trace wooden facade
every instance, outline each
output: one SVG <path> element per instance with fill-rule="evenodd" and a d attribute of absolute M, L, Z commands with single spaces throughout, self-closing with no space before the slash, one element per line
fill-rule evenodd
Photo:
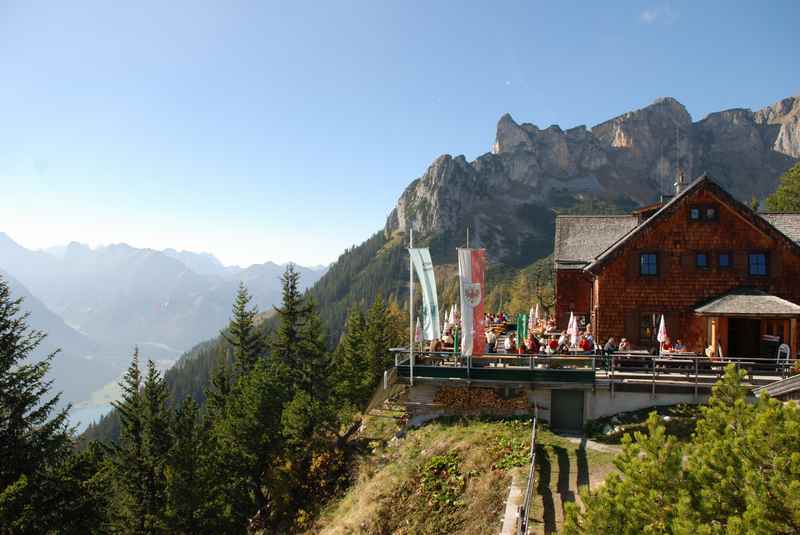
<path fill-rule="evenodd" d="M 573 259 L 565 263 L 558 252 L 569 250 L 570 243 L 556 243 L 556 312 L 559 325 L 565 325 L 570 312 L 590 317 L 593 334 L 599 340 L 626 337 L 638 348 L 653 347 L 658 318 L 664 313 L 671 340 L 681 339 L 691 351 L 703 351 L 716 338 L 724 355 L 751 356 L 761 351 L 764 340 L 790 344 L 793 355 L 797 350 L 797 322 L 800 299 L 800 247 L 797 242 L 798 236 L 788 236 L 771 223 L 769 217 L 760 215 L 735 199 L 709 177 L 703 176 L 643 220 L 640 215 L 632 229 L 617 236 L 599 234 L 599 242 L 610 243 L 601 253 L 582 259 L 586 264 L 579 267 Z M 718 315 L 698 313 L 698 307 L 722 296 L 744 289 L 757 298 L 733 297 L 728 302 L 745 303 L 750 310 L 725 310 Z M 559 226 L 577 225 L 581 222 L 557 219 L 557 236 Z M 783 215 L 780 223 L 792 222 L 792 218 Z"/>

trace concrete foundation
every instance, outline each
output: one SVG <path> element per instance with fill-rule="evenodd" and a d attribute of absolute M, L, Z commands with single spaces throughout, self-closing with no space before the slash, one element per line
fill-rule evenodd
<path fill-rule="evenodd" d="M 455 385 L 451 382 L 421 381 L 409 389 L 405 404 L 409 413 L 409 425 L 416 426 L 441 416 L 470 416 L 487 415 L 504 416 L 533 414 L 534 407 L 538 407 L 538 417 L 545 422 L 551 423 L 551 401 L 553 387 L 508 386 L 464 385 Z M 664 406 L 680 404 L 701 404 L 708 401 L 708 394 L 695 395 L 687 392 L 670 393 L 658 392 L 654 395 L 650 392 L 617 391 L 612 395 L 609 389 L 576 388 L 574 384 L 572 389 L 584 391 L 584 403 L 583 418 L 584 422 L 621 413 L 634 411 L 656 406 Z M 454 408 L 435 402 L 438 390 L 444 387 L 452 388 L 456 386 L 462 388 L 490 388 L 501 396 L 512 397 L 524 392 L 528 401 L 528 407 L 524 409 L 500 410 L 494 407 L 486 407 Z"/>

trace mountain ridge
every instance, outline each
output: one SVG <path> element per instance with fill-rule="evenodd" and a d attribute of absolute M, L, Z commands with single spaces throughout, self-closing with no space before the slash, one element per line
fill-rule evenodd
<path fill-rule="evenodd" d="M 412 227 L 419 236 L 463 233 L 468 225 L 475 244 L 492 250 L 496 261 L 513 261 L 514 250 L 526 242 L 538 244 L 553 237 L 544 232 L 535 232 L 517 212 L 532 210 L 540 211 L 593 199 L 614 203 L 642 205 L 672 191 L 672 184 L 680 172 L 691 178 L 708 171 L 739 199 L 763 198 L 776 189 L 778 177 L 800 157 L 800 97 L 792 96 L 756 111 L 739 107 L 712 113 L 695 122 L 682 103 L 672 97 L 661 97 L 648 106 L 624 113 L 588 128 L 582 125 L 565 130 L 555 124 L 543 129 L 532 123 L 517 123 L 508 112 L 500 117 L 491 151 L 469 161 L 463 156 L 442 155 L 435 159 L 422 176 L 408 186 L 387 218 L 384 231 L 388 240 L 396 232 L 404 233 Z M 521 229 L 523 236 L 518 240 L 498 239 L 502 232 L 496 222 L 500 213 L 515 229 Z M 534 255 L 527 255 L 521 262 L 532 260 Z"/>

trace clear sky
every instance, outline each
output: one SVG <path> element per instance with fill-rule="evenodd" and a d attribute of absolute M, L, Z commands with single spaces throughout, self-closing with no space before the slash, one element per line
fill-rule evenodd
<path fill-rule="evenodd" d="M 319 1 L 249 2 L 225 1 L 49 2 L 0 0 L 0 229 L 27 247 L 39 248 L 74 241 L 95 244 L 126 242 L 139 247 L 174 248 L 214 252 L 225 264 L 291 260 L 304 264 L 326 263 L 380 229 L 402 190 L 441 153 L 464 154 L 470 159 L 490 150 L 496 122 L 504 112 L 540 126 L 594 124 L 669 94 L 685 104 L 694 118 L 728 107 L 759 108 L 800 92 L 800 2 L 549 2 Z"/>

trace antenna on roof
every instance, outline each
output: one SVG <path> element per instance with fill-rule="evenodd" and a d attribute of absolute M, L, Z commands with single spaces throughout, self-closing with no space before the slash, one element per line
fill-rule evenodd
<path fill-rule="evenodd" d="M 683 170 L 681 165 L 680 154 L 680 145 L 679 128 L 676 122 L 676 169 L 677 175 L 675 185 L 675 193 L 676 195 L 680 194 L 683 189 L 685 185 L 685 178 Z"/>

